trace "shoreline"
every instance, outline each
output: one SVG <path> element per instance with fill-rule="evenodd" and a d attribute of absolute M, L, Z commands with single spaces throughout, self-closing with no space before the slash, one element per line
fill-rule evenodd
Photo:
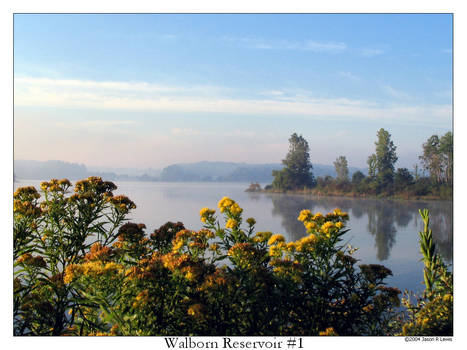
<path fill-rule="evenodd" d="M 415 196 L 391 195 L 390 196 L 384 195 L 374 195 L 365 193 L 363 194 L 340 192 L 330 192 L 323 193 L 319 191 L 313 190 L 290 190 L 286 191 L 272 190 L 267 190 L 263 189 L 259 190 L 252 190 L 246 189 L 245 192 L 252 193 L 266 193 L 275 194 L 313 196 L 318 197 L 340 197 L 362 199 L 377 199 L 399 201 L 453 201 L 453 197 L 447 198 L 432 195 L 428 196 Z"/>

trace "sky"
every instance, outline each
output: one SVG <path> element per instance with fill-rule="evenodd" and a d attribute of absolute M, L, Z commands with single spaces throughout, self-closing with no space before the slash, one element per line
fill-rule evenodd
<path fill-rule="evenodd" d="M 422 151 L 422 145 L 432 134 L 442 135 L 452 130 L 452 15 L 446 14 L 138 14 L 105 15 L 100 14 L 14 14 L 14 159 L 59 160 L 105 167 L 161 168 L 170 164 L 205 160 L 262 163 L 279 163 L 288 151 L 288 138 L 295 132 L 304 136 L 310 144 L 311 163 L 330 164 L 339 156 L 346 156 L 349 166 L 365 167 L 368 156 L 374 152 L 377 131 L 381 128 L 389 130 L 399 158 L 396 166 L 412 169 Z"/>

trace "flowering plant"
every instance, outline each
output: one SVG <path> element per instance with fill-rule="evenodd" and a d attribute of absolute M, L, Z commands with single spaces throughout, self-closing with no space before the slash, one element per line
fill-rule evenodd
<path fill-rule="evenodd" d="M 74 194 L 67 195 L 71 184 L 66 180 L 46 182 L 41 185 L 45 201 L 38 203 L 40 196 L 34 188 L 20 188 L 15 194 L 14 250 L 15 254 L 14 307 L 14 334 L 71 335 L 373 335 L 390 334 L 390 322 L 399 303 L 399 290 L 385 286 L 384 281 L 392 272 L 381 265 L 356 265 L 357 259 L 352 256 L 355 250 L 343 244 L 348 214 L 337 209 L 325 215 L 304 210 L 297 216 L 307 229 L 307 235 L 296 241 L 287 242 L 284 236 L 270 232 L 255 232 L 256 221 L 251 217 L 243 221 L 243 209 L 232 198 L 224 197 L 218 203 L 219 217 L 214 209 L 204 208 L 199 213 L 204 227 L 197 231 L 186 229 L 182 223 L 167 223 L 148 236 L 145 225 L 127 222 L 126 215 L 136 205 L 126 197 L 113 195 L 116 186 L 99 178 L 90 178 L 76 183 Z"/>

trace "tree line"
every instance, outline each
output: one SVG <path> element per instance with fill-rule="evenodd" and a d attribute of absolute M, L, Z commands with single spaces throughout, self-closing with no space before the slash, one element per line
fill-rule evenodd
<path fill-rule="evenodd" d="M 271 185 L 266 186 L 266 190 L 279 191 L 308 191 L 320 194 L 335 194 L 360 196 L 371 195 L 410 197 L 430 196 L 440 198 L 451 198 L 453 181 L 453 137 L 451 131 L 441 136 L 433 135 L 422 145 L 422 152 L 420 156 L 421 166 L 415 165 L 413 171 L 406 168 L 395 168 L 398 157 L 396 152 L 397 148 L 391 138 L 391 134 L 386 130 L 382 128 L 377 132 L 377 139 L 375 143 L 375 152 L 367 158 L 368 172 L 367 176 L 360 171 L 355 172 L 350 179 L 349 174 L 348 162 L 345 156 L 339 156 L 333 163 L 337 174 L 336 178 L 328 176 L 314 178 L 313 167 L 310 156 L 310 146 L 304 137 L 296 133 L 292 134 L 289 140 L 289 150 L 283 162 L 284 168 L 280 170 L 275 170 L 272 174 L 274 178 Z"/>

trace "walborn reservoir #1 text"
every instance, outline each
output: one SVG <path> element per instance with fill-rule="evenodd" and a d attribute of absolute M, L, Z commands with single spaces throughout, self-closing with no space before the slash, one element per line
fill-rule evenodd
<path fill-rule="evenodd" d="M 195 340 L 190 337 L 179 338 L 177 337 L 166 337 L 165 340 L 167 348 L 192 349 L 216 349 L 220 348 L 225 349 L 281 349 L 285 348 L 292 349 L 303 349 L 302 338 L 298 338 L 292 337 L 286 340 L 277 340 L 274 336 L 274 340 L 270 341 L 264 341 L 238 340 L 234 340 L 228 337 L 223 337 L 221 343 L 216 340 L 206 341 Z"/>

